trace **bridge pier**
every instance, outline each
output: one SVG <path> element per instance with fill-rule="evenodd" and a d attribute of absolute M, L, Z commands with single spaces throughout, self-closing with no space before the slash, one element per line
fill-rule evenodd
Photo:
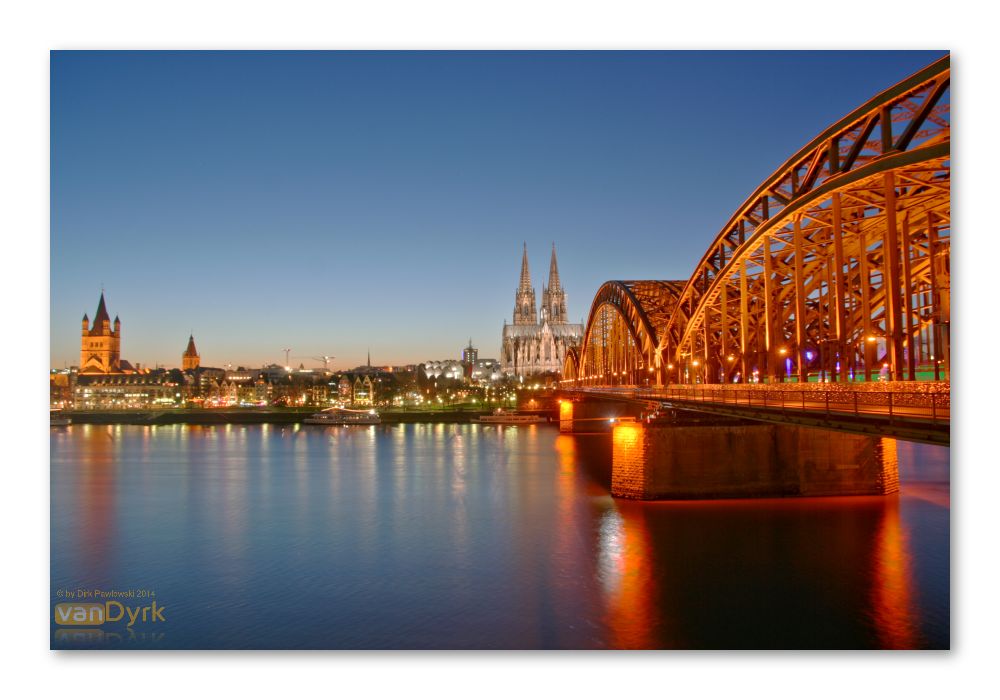
<path fill-rule="evenodd" d="M 792 496 L 887 495 L 898 492 L 898 470 L 895 440 L 783 425 L 675 426 L 623 421 L 613 424 L 612 496 L 644 500 L 667 499 L 705 499 Z"/>
<path fill-rule="evenodd" d="M 638 418 L 640 410 L 636 405 L 618 401 L 604 401 L 589 399 L 585 401 L 579 401 L 559 400 L 559 424 L 560 432 L 566 433 L 583 432 L 610 432 L 616 423 L 612 419 L 616 421 L 621 418 Z"/>

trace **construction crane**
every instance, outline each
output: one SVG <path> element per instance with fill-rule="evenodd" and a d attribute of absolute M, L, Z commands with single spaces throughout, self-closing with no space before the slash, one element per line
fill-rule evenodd
<path fill-rule="evenodd" d="M 320 360 L 323 362 L 324 370 L 328 369 L 328 364 L 331 359 L 335 359 L 335 356 L 329 355 L 324 355 L 320 357 L 314 357 L 311 359 Z"/>
<path fill-rule="evenodd" d="M 296 356 L 292 359 L 308 359 L 315 360 L 323 362 L 324 369 L 328 369 L 328 365 L 330 360 L 335 359 L 335 356 L 329 355 L 325 355 L 321 356 Z"/>

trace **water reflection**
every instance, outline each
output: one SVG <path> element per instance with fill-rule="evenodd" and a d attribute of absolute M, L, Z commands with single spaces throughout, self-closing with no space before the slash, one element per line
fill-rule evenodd
<path fill-rule="evenodd" d="M 917 641 L 917 632 L 913 618 L 911 584 L 912 576 L 907 538 L 900 520 L 898 498 L 888 499 L 884 507 L 873 550 L 875 561 L 873 567 L 875 575 L 872 588 L 873 596 L 873 615 L 881 647 L 895 649 L 913 648 Z"/>
<path fill-rule="evenodd" d="M 164 647 L 415 648 L 797 648 L 946 647 L 949 642 L 947 451 L 899 443 L 901 496 L 650 503 L 612 499 L 608 493 L 610 437 L 561 435 L 551 426 L 385 425 L 299 429 L 260 426 L 147 428 L 80 426 L 52 433 L 52 585 L 152 585 L 172 613 Z"/>
<path fill-rule="evenodd" d="M 117 465 L 114 458 L 115 434 L 113 428 L 100 426 L 86 426 L 85 432 L 89 438 L 79 466 L 77 489 L 80 497 L 74 508 L 78 514 L 80 544 L 76 553 L 80 566 L 81 580 L 96 586 L 106 581 L 107 572 L 114 567 L 115 544 L 118 535 L 115 522 L 117 511 L 116 507 L 117 483 L 114 472 Z"/>
<path fill-rule="evenodd" d="M 614 505 L 610 503 L 601 520 L 598 551 L 600 574 L 606 599 L 608 625 L 610 633 L 609 646 L 616 648 L 637 649 L 671 646 L 653 637 L 653 629 L 659 617 L 654 608 L 654 594 L 658 586 L 653 579 L 653 554 L 649 540 L 650 534 L 641 512 L 632 512 L 626 520 Z"/>

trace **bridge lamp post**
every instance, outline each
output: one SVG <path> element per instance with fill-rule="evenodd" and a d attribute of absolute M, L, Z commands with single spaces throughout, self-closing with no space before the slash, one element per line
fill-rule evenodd
<path fill-rule="evenodd" d="M 865 381 L 871 381 L 872 375 L 872 368 L 878 364 L 879 348 L 879 344 L 883 337 L 875 335 L 870 335 L 865 338 L 864 349 L 864 355 L 863 359 L 865 370 Z M 874 359 L 871 358 L 874 352 Z"/>
<path fill-rule="evenodd" d="M 860 362 L 863 369 L 863 376 L 865 381 L 871 381 L 871 370 L 874 363 L 871 358 L 873 347 L 877 357 L 877 337 L 873 335 L 859 338 L 857 342 L 856 353 L 856 360 Z"/>

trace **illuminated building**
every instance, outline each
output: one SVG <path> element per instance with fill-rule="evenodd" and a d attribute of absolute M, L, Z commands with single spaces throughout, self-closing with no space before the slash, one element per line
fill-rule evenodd
<path fill-rule="evenodd" d="M 503 375 L 500 363 L 494 359 L 477 359 L 471 370 L 471 378 L 474 383 L 488 383 L 498 381 L 502 379 Z"/>
<path fill-rule="evenodd" d="M 50 370 L 50 407 L 57 408 L 66 408 L 72 406 L 73 393 L 73 389 L 75 385 L 77 373 L 75 369 L 66 369 L 62 370 Z"/>
<path fill-rule="evenodd" d="M 474 366 L 478 358 L 478 349 L 473 347 L 471 337 L 468 346 L 462 351 L 462 363 L 468 366 Z"/>
<path fill-rule="evenodd" d="M 105 374 L 78 375 L 73 391 L 74 397 L 74 405 L 76 409 L 143 409 L 159 407 L 171 407 L 181 402 L 183 389 L 173 380 L 168 372 L 161 370 L 142 374 L 109 373 Z"/>
<path fill-rule="evenodd" d="M 117 316 L 112 324 L 106 306 L 102 290 L 97 310 L 91 326 L 88 317 L 85 313 L 82 320 L 81 350 L 79 370 L 80 374 L 115 374 L 124 372 L 120 361 L 121 323 Z"/>
<path fill-rule="evenodd" d="M 182 370 L 189 370 L 198 368 L 200 364 L 200 357 L 196 349 L 192 334 L 189 338 L 189 341 L 187 347 L 182 356 Z"/>
<path fill-rule="evenodd" d="M 225 374 L 225 381 L 236 387 L 237 396 L 239 404 L 250 404 L 259 405 L 266 404 L 268 400 L 268 390 L 270 386 L 263 378 L 261 371 L 241 367 L 236 370 L 227 370 Z"/>
<path fill-rule="evenodd" d="M 549 372 L 561 373 L 567 349 L 581 344 L 583 335 L 583 325 L 568 322 L 565 290 L 561 287 L 554 244 L 552 249 L 548 285 L 543 288 L 541 308 L 535 311 L 535 290 L 531 285 L 526 246 L 523 255 L 519 288 L 515 293 L 515 305 L 512 324 L 504 323 L 502 338 L 501 365 L 503 373 L 507 375 L 524 376 Z"/>
<path fill-rule="evenodd" d="M 421 366 L 428 379 L 436 379 L 440 378 L 449 379 L 461 379 L 464 375 L 464 369 L 461 362 L 454 360 L 442 360 L 440 361 L 429 361 L 422 364 Z"/>
<path fill-rule="evenodd" d="M 375 393 L 373 383 L 370 376 L 365 375 L 363 378 L 359 376 L 355 378 L 353 386 L 353 393 L 352 404 L 358 406 L 372 406 L 375 400 Z"/>
<path fill-rule="evenodd" d="M 337 391 L 340 401 L 346 403 L 350 403 L 352 398 L 352 384 L 349 378 L 343 375 L 337 382 Z"/>
<path fill-rule="evenodd" d="M 393 374 L 379 368 L 357 368 L 333 378 L 328 382 L 315 384 L 316 389 L 323 388 L 322 400 L 336 400 L 343 404 L 358 406 L 366 406 L 385 405 L 391 402 L 399 388 L 397 379 Z M 317 390 L 313 395 L 320 396 Z"/>

